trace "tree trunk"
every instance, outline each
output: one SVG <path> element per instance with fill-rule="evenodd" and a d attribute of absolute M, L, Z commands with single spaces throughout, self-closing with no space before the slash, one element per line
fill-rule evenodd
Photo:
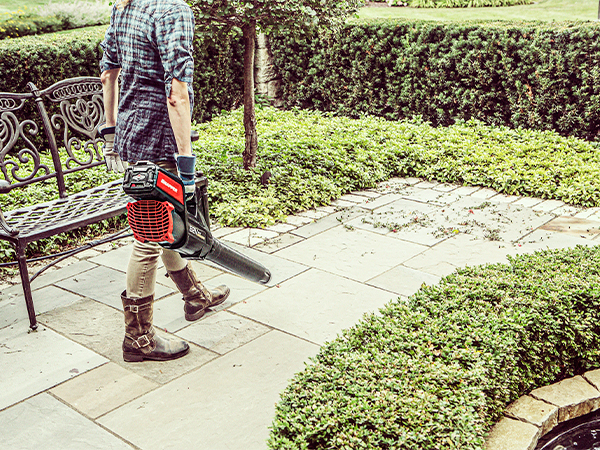
<path fill-rule="evenodd" d="M 243 153 L 243 163 L 246 170 L 256 166 L 256 158 L 258 142 L 258 138 L 256 128 L 254 87 L 254 64 L 256 31 L 256 23 L 252 22 L 242 27 L 244 43 L 244 116 L 245 142 L 245 149 Z"/>

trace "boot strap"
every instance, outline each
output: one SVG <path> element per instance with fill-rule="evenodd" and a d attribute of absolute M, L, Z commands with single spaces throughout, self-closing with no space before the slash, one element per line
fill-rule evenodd
<path fill-rule="evenodd" d="M 189 291 L 196 288 L 201 297 L 210 302 L 212 298 L 210 291 L 198 280 L 190 264 L 187 264 L 181 271 L 167 272 L 166 276 L 171 278 L 175 283 L 178 289 L 183 294 L 184 290 L 188 291 L 186 296 L 184 293 L 183 300 L 185 301 L 194 300 L 195 294 L 189 294 Z M 187 286 L 188 282 L 190 286 Z"/>
<path fill-rule="evenodd" d="M 131 340 L 131 343 L 134 348 L 139 349 L 153 345 L 154 337 L 154 331 L 152 330 L 146 334 L 142 335 L 137 338 L 127 333 L 126 332 L 126 337 Z"/>
<path fill-rule="evenodd" d="M 148 303 L 138 304 L 133 304 L 125 305 L 124 307 L 124 311 L 130 311 L 135 314 L 140 313 L 138 312 L 143 311 L 152 307 L 152 302 L 146 302 Z"/>

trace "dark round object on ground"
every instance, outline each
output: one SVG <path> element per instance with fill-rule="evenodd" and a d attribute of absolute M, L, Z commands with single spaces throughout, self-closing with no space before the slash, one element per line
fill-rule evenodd
<path fill-rule="evenodd" d="M 536 450 L 600 450 L 600 412 L 595 412 L 585 416 L 567 421 L 561 424 L 546 435 L 542 437 L 538 443 Z"/>

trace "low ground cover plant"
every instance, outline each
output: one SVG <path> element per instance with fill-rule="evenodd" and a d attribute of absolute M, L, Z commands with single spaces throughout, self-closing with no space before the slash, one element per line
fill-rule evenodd
<path fill-rule="evenodd" d="M 438 285 L 424 287 L 407 301 L 400 299 L 391 302 L 377 314 L 366 315 L 357 325 L 345 331 L 336 339 L 324 345 L 303 371 L 296 375 L 280 398 L 268 445 L 274 449 L 395 449 L 399 450 L 484 449 L 484 436 L 508 403 L 535 388 L 598 367 L 600 360 L 600 248 L 578 247 L 571 249 L 542 252 L 510 258 L 509 263 L 463 268 L 442 279 Z"/>
<path fill-rule="evenodd" d="M 488 126 L 476 121 L 461 122 L 449 127 L 436 128 L 418 118 L 407 121 L 389 121 L 374 117 L 354 119 L 307 111 L 282 111 L 267 107 L 257 109 L 259 141 L 258 164 L 255 170 L 246 171 L 241 166 L 241 156 L 244 146 L 244 134 L 241 109 L 215 117 L 211 122 L 195 125 L 201 137 L 194 145 L 199 167 L 209 178 L 210 211 L 214 220 L 222 225 L 261 227 L 281 221 L 294 212 L 326 204 L 347 192 L 371 187 L 394 176 L 414 176 L 432 180 L 493 188 L 502 193 L 562 200 L 571 204 L 583 206 L 600 206 L 600 154 L 597 145 L 579 139 L 562 137 L 556 133 Z M 49 199 L 56 195 L 51 189 L 37 186 L 0 196 L 0 207 L 5 210 Z M 79 180 L 83 188 L 109 181 L 109 175 L 99 168 L 93 180 Z M 262 184 L 261 177 L 267 171 L 272 174 L 267 184 Z M 44 252 L 44 240 L 30 251 Z M 5 254 L 9 258 L 10 250 L 5 245 Z"/>

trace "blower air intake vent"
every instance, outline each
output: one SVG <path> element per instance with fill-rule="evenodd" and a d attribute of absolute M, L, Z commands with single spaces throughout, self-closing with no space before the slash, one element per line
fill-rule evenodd
<path fill-rule="evenodd" d="M 139 200 L 127 204 L 128 219 L 129 225 L 134 235 L 134 238 L 141 242 L 174 242 L 173 229 L 173 218 L 172 213 L 174 206 L 170 203 L 166 201 L 163 202 L 154 200 Z"/>

